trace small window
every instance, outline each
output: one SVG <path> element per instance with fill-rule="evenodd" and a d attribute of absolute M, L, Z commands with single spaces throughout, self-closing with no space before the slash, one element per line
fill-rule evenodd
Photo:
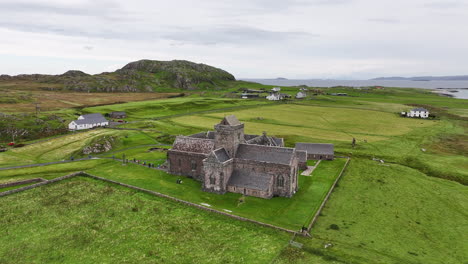
<path fill-rule="evenodd" d="M 196 170 L 197 169 L 197 165 L 196 161 L 192 160 L 191 163 L 191 168 L 192 170 Z"/>
<path fill-rule="evenodd" d="M 181 166 L 181 159 L 178 159 L 178 165 Z"/>
<path fill-rule="evenodd" d="M 277 180 L 277 186 L 279 187 L 283 187 L 284 185 L 284 178 L 281 176 L 279 176 Z"/>

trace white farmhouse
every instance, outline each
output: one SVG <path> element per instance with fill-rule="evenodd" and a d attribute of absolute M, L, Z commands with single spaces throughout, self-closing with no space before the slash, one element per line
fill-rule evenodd
<path fill-rule="evenodd" d="M 109 125 L 109 121 L 105 119 L 103 115 L 99 113 L 94 113 L 92 114 L 82 115 L 78 117 L 78 119 L 71 122 L 70 122 L 69 126 L 68 126 L 70 130 L 77 130 L 90 129 L 90 128 L 107 126 Z"/>
<path fill-rule="evenodd" d="M 277 92 L 281 91 L 281 88 L 279 87 L 275 87 L 270 90 L 273 92 Z"/>
<path fill-rule="evenodd" d="M 427 109 L 423 108 L 415 108 L 408 112 L 407 113 L 407 117 L 425 118 L 428 118 L 429 116 L 429 111 Z"/>

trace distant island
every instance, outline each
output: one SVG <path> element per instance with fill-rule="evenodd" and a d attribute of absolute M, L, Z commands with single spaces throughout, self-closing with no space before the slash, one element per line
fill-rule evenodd
<path fill-rule="evenodd" d="M 396 80 L 417 81 L 468 81 L 468 75 L 461 75 L 457 76 L 429 76 L 409 77 L 382 77 L 371 79 L 370 80 Z"/>

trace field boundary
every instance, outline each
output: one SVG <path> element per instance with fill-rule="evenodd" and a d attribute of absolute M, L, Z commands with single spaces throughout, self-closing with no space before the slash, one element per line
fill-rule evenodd
<path fill-rule="evenodd" d="M 313 226 L 316 222 L 325 205 L 330 197 L 331 194 L 341 177 L 348 165 L 350 160 L 350 157 L 345 157 L 347 158 L 346 162 L 337 178 L 335 180 L 333 184 L 330 188 L 328 192 L 319 208 L 316 212 L 309 225 L 307 228 L 307 234 L 309 235 L 311 234 L 309 234 Z"/>
<path fill-rule="evenodd" d="M 298 234 L 299 232 L 273 225 L 261 222 L 247 218 L 223 212 L 210 208 L 197 204 L 180 199 L 164 194 L 135 186 L 119 182 L 96 176 L 81 171 L 75 173 L 69 174 L 61 177 L 31 185 L 20 188 L 7 191 L 0 193 L 0 197 L 2 197 L 16 193 L 28 190 L 45 185 L 80 176 L 85 177 L 122 186 L 156 196 L 167 199 L 190 206 L 210 212 L 215 213 L 233 218 L 240 221 L 249 222 L 271 228 L 290 233 L 294 234 Z"/>

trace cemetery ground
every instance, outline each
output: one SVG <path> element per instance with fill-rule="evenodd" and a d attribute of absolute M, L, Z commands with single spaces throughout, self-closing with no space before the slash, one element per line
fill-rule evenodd
<path fill-rule="evenodd" d="M 236 108 L 229 108 L 226 99 L 194 97 L 111 105 L 110 110 L 129 112 L 130 123 L 123 126 L 129 128 L 142 128 L 146 131 L 95 130 L 75 134 L 0 153 L 0 167 L 12 166 L 19 162 L 30 163 L 67 159 L 86 145 L 87 140 L 112 134 L 119 139 L 111 152 L 99 157 L 125 157 L 157 161 L 165 158 L 164 151 L 151 151 L 141 145 L 171 144 L 174 135 L 185 135 L 209 129 L 225 114 L 236 114 L 246 125 L 246 132 L 259 134 L 263 131 L 285 139 L 287 146 L 293 146 L 295 142 L 334 142 L 337 155 L 351 156 L 351 161 L 312 230 L 311 237 L 296 237 L 295 241 L 303 244 L 302 248 L 286 247 L 291 236 L 276 238 L 270 236 L 271 244 L 259 257 L 262 263 L 302 263 L 462 263 L 467 257 L 466 225 L 468 201 L 468 159 L 466 133 L 466 101 L 438 96 L 417 89 L 390 89 L 371 91 L 359 91 L 337 88 L 329 91 L 349 93 L 348 98 L 319 95 L 312 99 L 291 104 L 273 104 L 255 101 L 232 100 Z M 0 171 L 0 183 L 38 177 L 50 179 L 78 171 L 86 171 L 97 176 L 109 177 L 148 189 L 163 190 L 201 202 L 212 194 L 202 193 L 197 182 L 180 176 L 185 183 L 176 186 L 199 192 L 178 193 L 169 187 L 175 184 L 176 176 L 163 175 L 158 171 L 131 164 L 123 166 L 117 160 L 97 159 L 39 167 Z M 256 206 L 281 208 L 283 199 L 264 200 L 265 206 L 248 196 L 241 200 L 230 193 L 217 200 L 206 202 L 214 207 L 247 213 Z M 30 250 L 50 249 L 55 252 L 71 252 L 59 255 L 65 259 L 50 260 L 45 262 L 68 262 L 65 258 L 75 250 L 65 235 L 62 251 L 54 249 L 53 237 L 51 232 L 49 236 L 35 237 L 40 243 L 30 244 Z M 147 232 L 139 241 L 122 238 L 121 248 L 106 249 L 119 256 L 128 256 L 133 248 L 144 250 L 155 241 Z M 46 225 L 27 226 L 8 223 L 6 230 L 15 230 L 16 237 L 5 237 L 11 241 L 10 253 L 20 248 L 18 243 L 25 244 L 21 237 L 33 230 L 40 232 L 48 230 Z M 434 120 L 400 118 L 397 113 L 411 107 L 405 104 L 418 104 L 430 108 L 439 117 Z M 29 206 L 29 202 L 44 188 L 40 188 L 1 198 L 15 201 L 15 197 L 30 197 L 14 203 L 1 203 L 2 212 L 12 212 L 21 206 Z M 305 216 L 298 212 L 290 218 L 281 212 L 273 218 L 266 208 L 267 214 L 258 217 L 284 224 Z M 251 239 L 261 227 L 229 219 L 229 224 L 245 226 L 244 234 Z M 188 212 L 197 211 L 197 221 L 209 221 L 213 215 L 190 207 L 178 205 Z M 336 162 L 320 163 L 310 178 L 313 186 L 314 177 L 340 160 Z M 222 240 L 211 240 L 205 243 L 208 248 L 222 242 L 231 245 L 228 235 Z M 137 227 L 144 230 L 156 227 L 143 220 Z M 177 250 L 192 244 L 188 238 L 179 242 Z M 107 247 L 105 238 L 101 240 L 89 240 L 97 246 Z M 194 102 L 189 111 L 182 106 L 192 100 L 198 102 L 200 109 Z M 172 250 L 161 246 L 161 252 L 167 256 Z M 226 251 L 226 257 L 241 256 L 235 252 Z M 79 202 L 83 197 L 71 196 L 70 202 Z M 92 244 L 80 248 L 93 253 Z M 300 188 L 307 185 L 307 179 L 301 177 Z M 124 215 L 126 210 L 116 205 L 115 210 Z M 118 225 L 120 219 L 108 220 L 110 225 Z M 102 236 L 112 231 L 92 230 Z M 206 251 L 194 250 L 186 255 L 201 254 Z M 176 227 L 173 232 L 182 236 L 184 232 Z M 220 259 L 211 259 L 207 256 L 207 262 L 217 263 Z M 358 144 L 353 148 L 350 143 L 354 137 Z M 151 259 L 142 259 L 140 263 L 156 262 Z M 105 260 L 105 256 L 96 253 L 95 258 Z M 74 215 L 66 215 L 67 219 L 79 219 Z M 102 106 L 85 109 L 88 113 Z M 283 247 L 274 247 L 279 239 Z M 60 183 L 44 187 L 65 186 Z M 222 228 L 212 226 L 213 231 Z M 67 227 L 61 225 L 60 232 Z M 60 197 L 52 196 L 59 202 Z"/>

